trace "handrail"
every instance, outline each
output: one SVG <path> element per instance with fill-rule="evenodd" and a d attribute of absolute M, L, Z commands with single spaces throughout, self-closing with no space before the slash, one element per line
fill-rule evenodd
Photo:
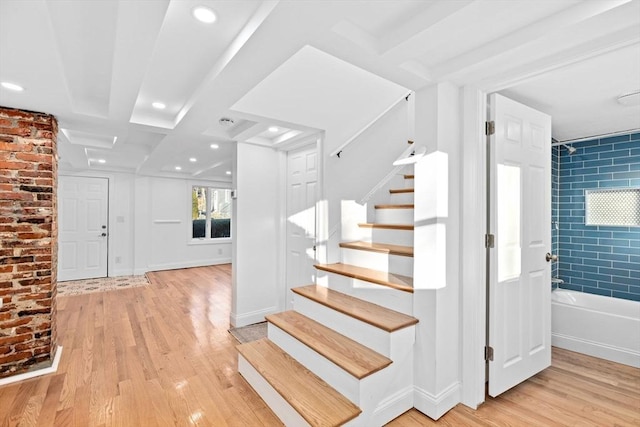
<path fill-rule="evenodd" d="M 342 151 L 352 142 L 356 139 L 369 128 L 375 123 L 379 120 L 396 106 L 403 100 L 407 100 L 411 93 L 403 96 L 391 105 L 380 114 L 367 124 L 341 145 L 330 154 L 330 157 L 335 156 L 339 158 Z"/>

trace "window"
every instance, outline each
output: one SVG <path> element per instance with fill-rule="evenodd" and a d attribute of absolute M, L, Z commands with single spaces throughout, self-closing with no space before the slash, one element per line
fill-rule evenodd
<path fill-rule="evenodd" d="M 208 239 L 227 238 L 231 237 L 231 213 L 232 205 L 231 190 L 201 186 L 192 186 L 192 239 Z"/>

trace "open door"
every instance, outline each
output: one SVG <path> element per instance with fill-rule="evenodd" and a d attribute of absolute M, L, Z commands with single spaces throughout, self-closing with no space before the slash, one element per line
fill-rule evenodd
<path fill-rule="evenodd" d="M 551 365 L 551 338 L 550 265 L 546 255 L 551 250 L 551 118 L 547 115 L 494 93 L 490 98 L 490 120 L 494 122 L 494 132 L 489 141 L 490 162 L 489 203 L 490 232 L 495 238 L 494 248 L 490 250 L 489 287 L 489 321 L 488 332 L 489 350 L 494 354 L 489 359 L 489 394 L 495 397 Z"/>

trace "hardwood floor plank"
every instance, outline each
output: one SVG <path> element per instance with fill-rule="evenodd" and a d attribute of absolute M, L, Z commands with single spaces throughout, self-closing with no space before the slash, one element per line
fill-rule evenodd
<path fill-rule="evenodd" d="M 18 425 L 44 427 L 171 426 L 273 427 L 283 425 L 237 372 L 236 341 L 228 334 L 231 298 L 231 265 L 225 265 L 149 273 L 150 285 L 139 288 L 57 298 L 59 344 L 64 346 L 58 373 L 0 387 L 0 426 Z M 496 398 L 489 398 L 475 411 L 462 405 L 455 407 L 436 422 L 413 409 L 388 424 L 397 427 L 432 426 L 574 426 L 625 427 L 640 426 L 640 369 L 614 363 L 560 349 L 554 348 L 552 366 L 520 385 Z"/>

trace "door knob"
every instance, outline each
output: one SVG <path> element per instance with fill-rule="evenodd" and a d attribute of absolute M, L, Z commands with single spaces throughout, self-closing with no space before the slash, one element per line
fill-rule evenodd
<path fill-rule="evenodd" d="M 549 262 L 554 262 L 558 261 L 558 256 L 554 254 L 548 253 L 545 256 L 546 261 Z"/>

